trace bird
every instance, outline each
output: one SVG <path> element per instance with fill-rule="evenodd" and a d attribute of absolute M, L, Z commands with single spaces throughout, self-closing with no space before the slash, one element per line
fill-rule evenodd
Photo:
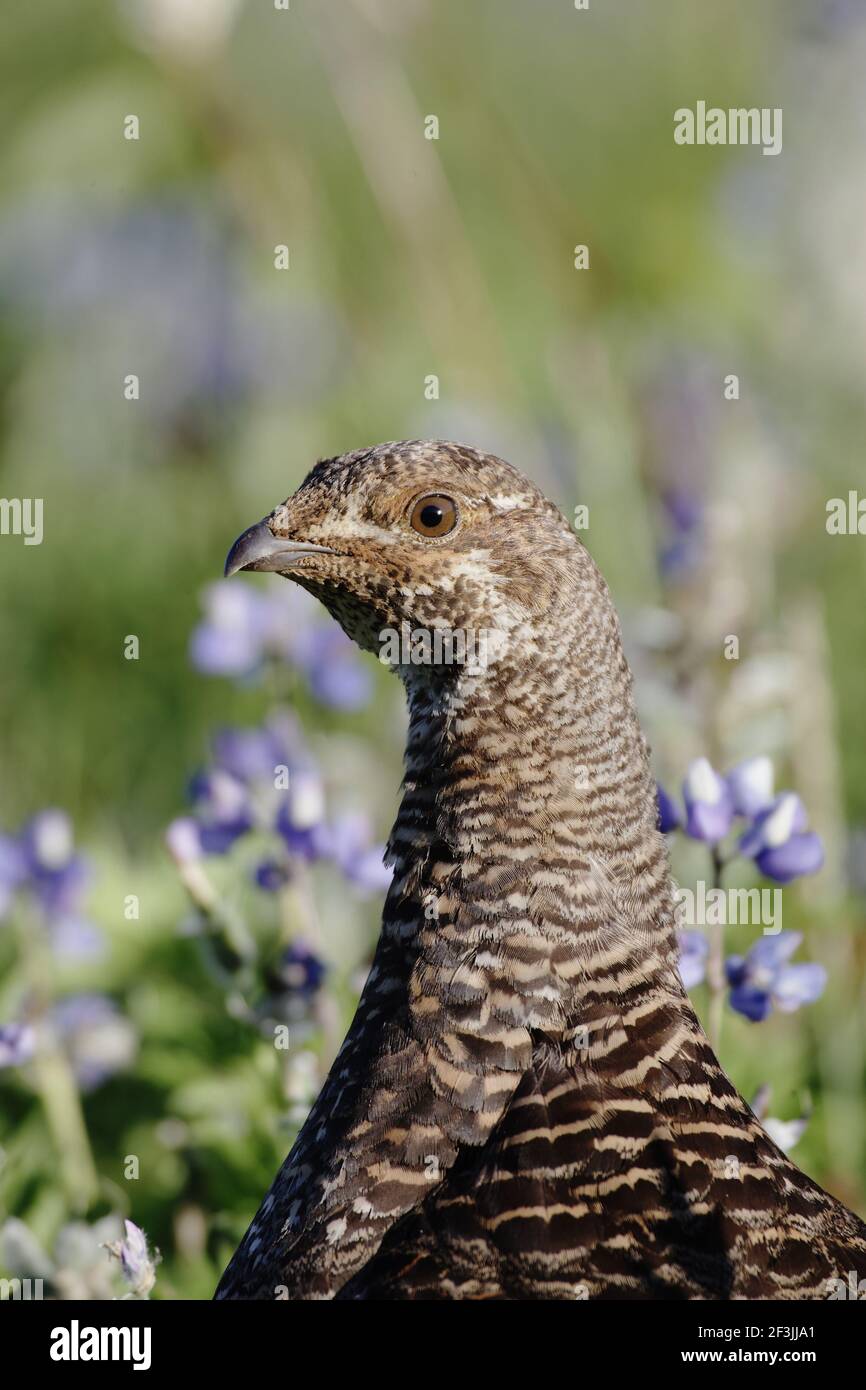
<path fill-rule="evenodd" d="M 273 571 L 313 593 L 361 649 L 380 655 L 387 635 L 409 634 L 393 665 L 405 688 L 409 716 L 402 798 L 385 857 L 393 872 L 373 962 L 347 1037 L 296 1141 L 218 1284 L 215 1298 L 361 1301 L 825 1299 L 833 1281 L 866 1274 L 866 1225 L 795 1166 L 767 1134 L 718 1062 L 679 978 L 673 880 L 617 614 L 603 577 L 569 521 L 526 475 L 494 456 L 452 441 L 389 442 L 319 461 L 290 498 L 237 538 L 224 571 Z M 416 634 L 447 636 L 437 647 Z"/>

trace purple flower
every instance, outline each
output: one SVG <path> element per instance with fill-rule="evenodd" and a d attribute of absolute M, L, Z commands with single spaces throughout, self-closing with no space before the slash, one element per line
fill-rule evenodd
<path fill-rule="evenodd" d="M 73 834 L 70 819 L 63 811 L 53 808 L 38 813 L 28 824 L 23 835 L 23 843 L 31 872 L 57 873 L 65 869 L 73 857 Z"/>
<path fill-rule="evenodd" d="M 775 936 L 764 936 L 756 942 L 745 957 L 733 955 L 726 963 L 726 975 L 731 988 L 730 1003 L 733 1008 L 751 1021 L 763 1021 L 774 1007 L 783 1012 L 792 1012 L 805 1003 L 815 1002 L 826 986 L 827 974 L 824 966 L 814 963 L 789 964 L 789 959 L 801 943 L 802 933 L 783 932 Z"/>
<path fill-rule="evenodd" d="M 172 821 L 166 831 L 165 839 L 170 854 L 178 865 L 193 863 L 204 854 L 199 824 L 192 817 L 180 817 Z"/>
<path fill-rule="evenodd" d="M 49 928 L 51 942 L 57 956 L 69 960 L 82 960 L 95 959 L 103 954 L 105 947 L 104 935 L 97 926 L 87 920 L 75 915 L 63 915 L 50 921 Z"/>
<path fill-rule="evenodd" d="M 772 1088 L 766 1082 L 757 1091 L 750 1102 L 753 1112 L 771 1138 L 784 1153 L 790 1152 L 800 1140 L 808 1127 L 811 1115 L 811 1106 L 807 1106 L 805 1113 L 795 1119 L 785 1120 L 773 1117 L 768 1114 L 772 1096 Z"/>
<path fill-rule="evenodd" d="M 274 717 L 261 728 L 245 729 L 223 729 L 218 732 L 213 741 L 215 760 L 220 768 L 248 787 L 256 783 L 274 785 L 277 769 L 295 764 L 301 756 L 306 756 L 297 726 L 288 718 Z"/>
<path fill-rule="evenodd" d="M 34 816 L 17 838 L 0 835 L 0 919 L 8 911 L 15 891 L 27 890 L 39 906 L 47 923 L 53 947 L 58 955 L 73 959 L 93 958 L 103 950 L 102 932 L 82 912 L 82 896 L 91 876 L 85 861 L 74 853 L 72 826 L 68 816 L 58 809 L 47 809 Z"/>
<path fill-rule="evenodd" d="M 213 585 L 207 592 L 206 602 L 208 613 L 206 620 L 194 629 L 190 641 L 190 659 L 193 666 L 203 674 L 220 676 L 241 677 L 249 675 L 257 669 L 261 660 L 261 639 L 256 620 L 261 600 L 257 592 L 247 589 L 248 600 L 241 600 L 237 587 L 227 584 Z"/>
<path fill-rule="evenodd" d="M 131 1284 L 136 1285 L 140 1282 L 146 1266 L 150 1263 L 146 1237 L 141 1229 L 129 1220 L 124 1220 L 126 1238 L 121 1244 L 121 1262 L 124 1275 Z"/>
<path fill-rule="evenodd" d="M 194 666 L 204 674 L 246 678 L 254 677 L 268 660 L 278 660 L 304 676 L 314 696 L 327 706 L 342 710 L 356 710 L 368 702 L 373 689 L 372 677 L 353 644 L 337 625 L 319 621 L 312 599 L 294 586 L 284 585 L 258 590 L 247 584 L 229 580 L 210 585 L 204 594 L 205 616 L 192 635 L 189 655 Z"/>
<path fill-rule="evenodd" d="M 229 581 L 220 581 L 206 587 L 203 599 L 205 611 L 204 620 L 194 629 L 190 644 L 190 658 L 193 665 L 204 674 L 234 677 L 249 677 L 259 668 L 268 652 L 274 625 L 273 605 L 267 594 L 247 584 Z"/>
<path fill-rule="evenodd" d="M 676 934 L 680 948 L 680 954 L 678 963 L 679 971 L 684 986 L 688 991 L 704 981 L 709 947 L 708 940 L 702 932 L 691 930 L 681 930 Z"/>
<path fill-rule="evenodd" d="M 143 1231 L 127 1218 L 124 1222 L 125 1238 L 121 1241 L 113 1242 L 106 1247 L 120 1262 L 123 1275 L 135 1295 L 139 1297 L 147 1297 L 156 1280 L 155 1261 L 149 1250 L 147 1239 Z"/>
<path fill-rule="evenodd" d="M 764 1128 L 776 1145 L 785 1153 L 790 1153 L 806 1132 L 809 1124 L 809 1114 L 794 1119 L 784 1120 L 775 1117 L 767 1116 L 762 1122 Z"/>
<path fill-rule="evenodd" d="M 766 756 L 755 756 L 739 764 L 727 774 L 727 780 L 736 814 L 752 818 L 768 808 L 773 803 L 773 768 L 771 759 Z"/>
<path fill-rule="evenodd" d="M 330 836 L 324 821 L 324 792 L 319 774 L 313 768 L 297 769 L 290 774 L 288 789 L 283 796 L 277 816 L 276 827 L 291 853 L 310 861 L 325 857 L 331 850 Z"/>
<path fill-rule="evenodd" d="M 701 557 L 701 538 L 703 514 L 703 504 L 696 494 L 682 487 L 671 487 L 663 495 L 662 499 L 669 536 L 659 552 L 659 561 L 662 574 L 667 578 L 673 579 L 685 574 L 695 568 Z"/>
<path fill-rule="evenodd" d="M 686 831 L 689 836 L 716 845 L 727 835 L 732 825 L 734 812 L 732 797 L 727 782 L 713 768 L 704 756 L 693 761 L 689 766 L 683 786 L 683 793 L 686 809 Z"/>
<path fill-rule="evenodd" d="M 291 877 L 288 867 L 284 864 L 272 859 L 262 861 L 256 868 L 254 878 L 259 887 L 268 892 L 278 892 L 289 882 Z"/>
<path fill-rule="evenodd" d="M 704 509 L 702 501 L 695 493 L 681 486 L 668 487 L 661 499 L 667 516 L 678 533 L 690 533 L 701 525 Z"/>
<path fill-rule="evenodd" d="M 293 873 L 292 857 L 310 862 L 330 858 L 359 890 L 370 893 L 386 889 L 392 875 L 382 865 L 383 847 L 374 845 L 364 817 L 342 817 L 332 826 L 326 821 L 324 790 L 321 775 L 303 742 L 298 725 L 288 716 L 276 715 L 263 728 L 222 730 L 214 740 L 215 765 L 197 774 L 190 785 L 194 815 L 173 820 L 165 835 L 169 852 L 182 870 L 204 855 L 226 853 L 238 839 L 252 829 L 277 834 L 289 854 L 270 853 L 253 870 L 256 883 L 265 891 L 274 892 L 283 887 Z"/>
<path fill-rule="evenodd" d="M 207 854 L 224 854 L 236 840 L 253 827 L 253 817 L 247 790 L 241 782 L 223 769 L 217 768 L 196 775 L 191 784 L 190 791 L 199 824 L 199 835 L 202 848 Z"/>
<path fill-rule="evenodd" d="M 276 974 L 279 985 L 288 993 L 297 995 L 306 1000 L 311 999 L 319 989 L 326 973 L 327 968 L 317 955 L 302 940 L 296 940 L 282 953 Z"/>
<path fill-rule="evenodd" d="M 38 813 L 25 828 L 21 839 L 28 871 L 29 884 L 46 915 L 75 914 L 91 875 L 84 860 L 74 854 L 73 833 L 70 819 L 63 811 L 51 808 Z"/>
<path fill-rule="evenodd" d="M 336 624 L 322 625 L 317 624 L 302 635 L 296 654 L 297 663 L 305 672 L 313 695 L 325 706 L 347 712 L 363 708 L 368 702 L 372 693 L 373 683 L 371 672 L 358 658 L 356 648 Z"/>
<path fill-rule="evenodd" d="M 362 813 L 339 816 L 331 829 L 331 854 L 349 881 L 363 893 L 374 894 L 386 891 L 390 885 L 393 875 L 392 870 L 383 863 L 384 845 L 373 843 L 368 820 Z"/>
<path fill-rule="evenodd" d="M 52 1010 L 52 1021 L 70 1057 L 76 1077 L 82 1089 L 88 1092 L 132 1063 L 136 1049 L 136 1036 L 133 1027 L 108 996 L 90 993 L 69 996 L 56 1003 Z"/>
<path fill-rule="evenodd" d="M 19 1066 L 30 1060 L 35 1050 L 35 1032 L 29 1025 L 20 1023 L 12 1023 L 0 1026 L 0 1068 Z"/>
<path fill-rule="evenodd" d="M 328 851 L 324 820 L 324 798 L 320 775 L 313 765 L 294 720 L 282 715 L 271 718 L 263 728 L 222 730 L 214 739 L 215 766 L 198 773 L 189 787 L 195 816 L 174 820 L 167 833 L 168 848 L 178 865 L 189 864 L 203 854 L 225 854 L 240 837 L 253 829 L 279 833 L 293 852 L 308 859 L 323 857 Z"/>
<path fill-rule="evenodd" d="M 755 862 L 762 873 L 767 877 L 781 883 L 787 883 L 798 877 L 818 872 L 824 864 L 823 842 L 815 832 L 792 836 L 783 846 L 768 847 L 756 855 Z"/>
<path fill-rule="evenodd" d="M 816 872 L 821 868 L 824 859 L 822 842 L 818 835 L 807 830 L 808 820 L 802 801 L 795 793 L 786 792 L 779 795 L 770 806 L 756 816 L 752 825 L 741 839 L 739 847 L 742 853 L 753 858 L 762 874 L 778 882 L 786 883 L 800 876 Z"/>
<path fill-rule="evenodd" d="M 789 791 L 779 795 L 770 806 L 756 816 L 752 825 L 740 839 L 739 848 L 743 854 L 753 857 L 765 849 L 783 844 L 793 835 L 805 831 L 808 821 L 805 808 L 799 796 Z"/>
<path fill-rule="evenodd" d="M 682 822 L 680 810 L 673 798 L 669 796 L 661 784 L 657 782 L 657 796 L 659 828 L 664 835 L 677 828 Z"/>

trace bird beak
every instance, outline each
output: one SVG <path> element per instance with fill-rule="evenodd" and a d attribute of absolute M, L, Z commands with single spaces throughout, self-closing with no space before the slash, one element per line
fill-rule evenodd
<path fill-rule="evenodd" d="M 311 553 L 334 554 L 329 547 L 301 541 L 294 541 L 276 536 L 265 519 L 241 534 L 231 547 L 225 562 L 224 575 L 227 579 L 241 570 L 286 572 L 291 569 L 293 560 L 299 556 Z"/>

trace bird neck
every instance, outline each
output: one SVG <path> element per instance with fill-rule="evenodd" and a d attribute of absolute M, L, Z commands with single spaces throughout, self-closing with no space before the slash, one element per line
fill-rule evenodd
<path fill-rule="evenodd" d="M 513 626 L 501 653 L 482 670 L 458 670 L 450 679 L 433 679 L 423 671 L 406 675 L 410 713 L 403 800 L 389 847 L 396 871 L 388 917 L 407 935 L 412 919 L 422 922 L 417 948 L 440 952 L 436 929 L 455 930 L 469 952 L 529 940 L 557 960 L 563 984 L 553 1017 L 572 1012 L 597 980 L 623 968 L 637 973 L 643 985 L 681 992 L 675 970 L 672 889 L 665 843 L 658 830 L 655 790 L 633 701 L 631 676 L 622 651 L 618 621 L 600 576 L 591 603 L 563 586 L 544 610 Z"/>

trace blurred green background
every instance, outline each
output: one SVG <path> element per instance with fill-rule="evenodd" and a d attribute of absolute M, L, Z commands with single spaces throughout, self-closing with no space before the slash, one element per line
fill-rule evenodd
<path fill-rule="evenodd" d="M 721 1058 L 744 1095 L 769 1082 L 777 1116 L 814 1112 L 794 1159 L 861 1214 L 866 1213 L 866 1142 L 863 895 L 866 890 L 866 730 L 863 717 L 866 539 L 826 533 L 826 499 L 864 491 L 866 5 L 839 0 L 698 6 L 691 0 L 610 0 L 579 13 L 568 0 L 292 0 L 287 12 L 267 0 L 43 0 L 0 13 L 0 495 L 44 498 L 44 544 L 0 536 L 0 829 L 11 835 L 44 806 L 64 807 L 94 874 L 88 910 L 108 943 L 99 959 L 52 961 L 48 995 L 96 992 L 113 999 L 135 1036 L 131 1057 L 81 1101 L 100 1186 L 84 1202 L 64 1175 L 39 1083 L 25 1067 L 0 1071 L 0 1219 L 19 1218 L 44 1252 L 72 1222 L 129 1215 L 162 1252 L 155 1297 L 206 1297 L 289 1145 L 308 1092 L 279 1068 L 271 1044 L 243 1019 L 187 929 L 187 899 L 162 839 L 218 725 L 259 725 L 277 696 L 298 712 L 332 798 L 360 801 L 381 840 L 396 806 L 400 767 L 399 689 L 368 657 L 376 695 L 358 710 L 331 709 L 288 669 L 259 682 L 213 678 L 190 663 L 189 639 L 231 540 L 294 489 L 317 458 L 379 440 L 423 436 L 458 439 L 504 456 L 538 480 L 566 513 L 589 506 L 586 541 L 607 577 L 623 619 L 658 776 L 674 786 L 700 753 L 724 767 L 752 753 L 772 754 L 781 784 L 798 789 L 828 850 L 825 870 L 785 892 L 785 925 L 806 932 L 803 954 L 826 965 L 830 983 L 818 1004 L 756 1026 L 728 1013 Z M 350 1012 L 380 911 L 321 866 L 311 874 L 337 1023 L 314 1020 L 309 1053 L 322 1059 Z M 674 145 L 673 111 L 696 103 L 783 108 L 784 152 Z M 0 925 L 0 1025 L 26 1010 L 33 991 L 12 921 Z M 275 907 L 244 885 L 245 861 L 218 863 L 218 890 L 267 934 Z M 669 498 L 687 495 L 701 518 L 697 537 L 672 535 Z M 674 848 L 680 880 L 701 872 L 694 846 Z M 740 636 L 740 660 L 722 657 L 725 635 Z M 140 400 L 123 398 L 127 373 L 140 376 Z M 739 400 L 724 399 L 726 374 L 739 375 Z M 126 635 L 139 636 L 140 660 L 124 659 Z M 123 917 L 128 894 L 140 896 L 140 920 Z M 140 1177 L 124 1179 L 125 1156 L 140 1157 Z M 576 245 L 589 246 L 589 269 L 574 269 Z M 276 246 L 289 247 L 289 270 L 275 269 Z M 139 117 L 139 139 L 123 138 L 128 115 Z"/>

